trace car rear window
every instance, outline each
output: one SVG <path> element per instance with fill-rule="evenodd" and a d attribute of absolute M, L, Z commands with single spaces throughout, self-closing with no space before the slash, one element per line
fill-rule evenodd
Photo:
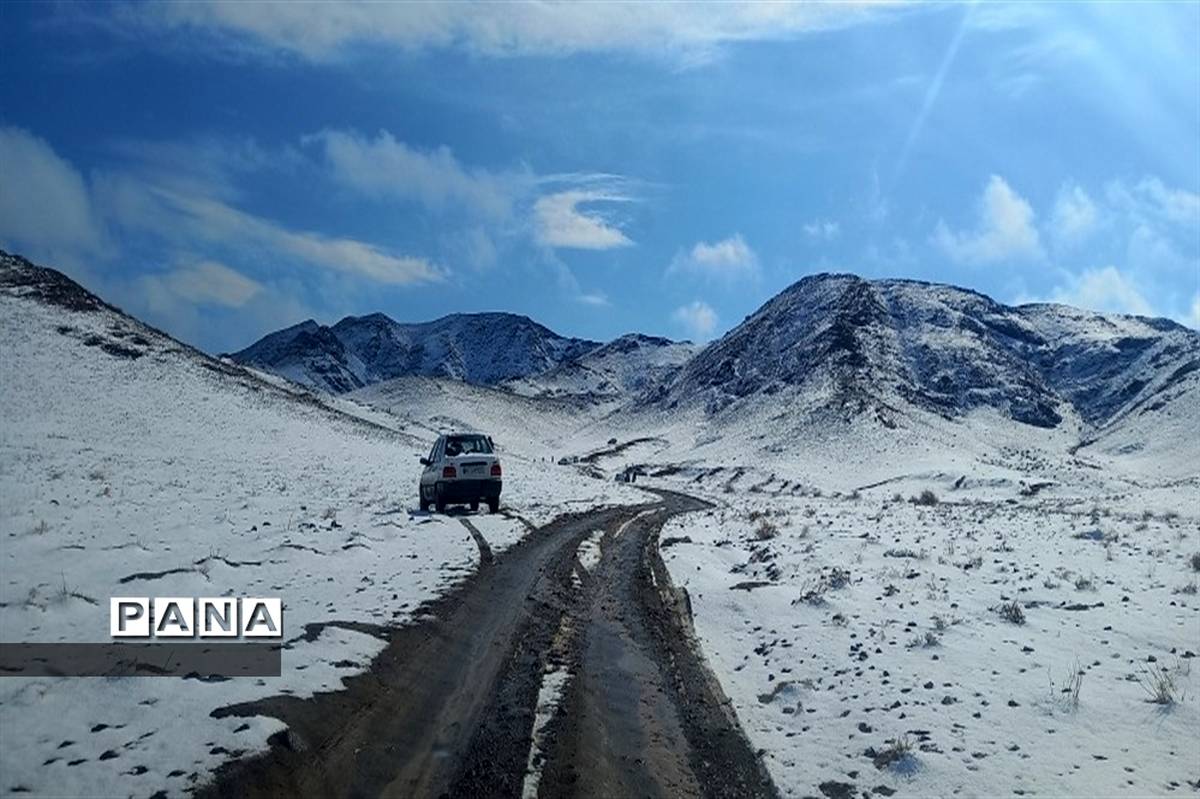
<path fill-rule="evenodd" d="M 492 454 L 493 450 L 491 444 L 485 436 L 479 435 L 466 435 L 462 436 L 452 436 L 447 439 L 446 446 L 446 455 L 451 456 L 466 454 Z"/>

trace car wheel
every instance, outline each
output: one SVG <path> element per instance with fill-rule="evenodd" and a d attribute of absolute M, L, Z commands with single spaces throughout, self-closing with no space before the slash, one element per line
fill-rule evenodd
<path fill-rule="evenodd" d="M 473 512 L 478 512 L 480 504 L 478 500 L 470 502 L 470 510 Z"/>
<path fill-rule="evenodd" d="M 491 499 L 487 501 L 489 512 L 494 514 L 498 512 L 499 508 L 499 498 Z"/>

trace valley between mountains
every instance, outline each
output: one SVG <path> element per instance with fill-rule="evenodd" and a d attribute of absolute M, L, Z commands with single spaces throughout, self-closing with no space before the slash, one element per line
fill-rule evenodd
<path fill-rule="evenodd" d="M 282 596 L 286 610 L 282 676 L 228 681 L 10 677 L 0 680 L 0 792 L 15 796 L 349 795 L 656 796 L 1191 796 L 1200 790 L 1200 333 L 1165 320 L 1101 314 L 1055 305 L 1008 306 L 955 287 L 827 274 L 803 278 L 708 346 L 632 334 L 604 343 L 563 337 L 522 316 L 479 313 L 414 324 L 375 315 L 291 326 L 227 357 L 204 354 L 130 317 L 56 271 L 1 253 L 0 641 L 105 641 L 110 595 Z M 442 430 L 478 429 L 495 437 L 506 473 L 500 514 L 427 514 L 416 509 L 417 460 Z"/>

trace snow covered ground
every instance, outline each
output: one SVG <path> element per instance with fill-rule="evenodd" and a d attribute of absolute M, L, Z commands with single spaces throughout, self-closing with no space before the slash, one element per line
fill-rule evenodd
<path fill-rule="evenodd" d="M 664 554 L 674 581 L 689 591 L 697 634 L 753 745 L 761 749 L 783 795 L 1004 795 L 1095 796 L 1188 794 L 1200 789 L 1200 663 L 1200 599 L 1195 591 L 1200 575 L 1200 511 L 1195 478 L 1187 484 L 1106 494 L 1098 485 L 1059 489 L 1053 496 L 1010 494 L 982 500 L 938 488 L 938 504 L 916 505 L 890 485 L 839 497 L 714 483 L 715 510 L 675 519 L 663 530 Z"/>
<path fill-rule="evenodd" d="M 278 596 L 284 600 L 285 648 L 282 677 L 218 682 L 149 678 L 11 678 L 0 680 L 0 791 L 71 795 L 181 795 L 225 760 L 259 750 L 281 725 L 272 719 L 210 718 L 214 708 L 280 693 L 302 696 L 337 689 L 342 678 L 362 671 L 384 644 L 372 631 L 411 620 L 423 603 L 474 572 L 480 549 L 459 519 L 416 511 L 417 458 L 428 451 L 436 430 L 424 427 L 405 432 L 397 420 L 342 400 L 320 400 L 291 386 L 217 363 L 111 310 L 78 311 L 20 296 L 22 288 L 0 292 L 0 336 L 4 342 L 0 394 L 4 418 L 0 449 L 0 641 L 109 641 L 109 596 Z M 470 517 L 496 554 L 520 540 L 529 528 L 572 508 L 642 499 L 644 494 L 561 467 L 547 479 L 548 465 L 513 454 L 503 459 L 507 476 L 502 515 Z M 518 431 L 491 430 L 500 442 Z"/>

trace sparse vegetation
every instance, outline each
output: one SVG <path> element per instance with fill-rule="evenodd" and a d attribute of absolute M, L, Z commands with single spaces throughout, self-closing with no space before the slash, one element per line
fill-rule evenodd
<path fill-rule="evenodd" d="M 1014 600 L 1010 602 L 1004 603 L 997 608 L 997 612 L 1008 622 L 1018 625 L 1023 625 L 1026 621 L 1024 610 L 1020 603 Z"/>
<path fill-rule="evenodd" d="M 779 528 L 772 522 L 765 518 L 761 518 L 755 530 L 755 536 L 759 541 L 764 541 L 776 538 L 779 534 Z"/>
<path fill-rule="evenodd" d="M 938 504 L 939 500 L 935 493 L 928 489 L 924 489 L 919 495 L 912 497 L 910 501 L 914 504 L 920 506 L 934 506 Z"/>
<path fill-rule="evenodd" d="M 927 631 L 922 635 L 918 635 L 911 639 L 908 644 L 908 648 L 912 649 L 917 648 L 928 648 L 940 646 L 941 642 L 940 636 L 935 631 Z"/>
<path fill-rule="evenodd" d="M 1200 572 L 1200 551 L 1192 554 L 1190 558 L 1190 564 L 1193 571 Z"/>
<path fill-rule="evenodd" d="M 912 756 L 913 744 L 909 735 L 905 733 L 904 735 L 888 741 L 888 746 L 880 750 L 868 749 L 866 754 L 871 757 L 877 769 L 884 769 L 900 763 Z"/>
<path fill-rule="evenodd" d="M 823 571 L 816 577 L 806 582 L 802 587 L 801 596 L 791 604 L 795 605 L 801 602 L 813 605 L 819 605 L 825 603 L 825 596 L 829 591 L 840 589 L 849 584 L 851 576 L 848 570 L 837 567 L 832 567 Z"/>
<path fill-rule="evenodd" d="M 1180 680 L 1189 674 L 1189 668 L 1181 662 L 1177 661 L 1174 665 L 1166 665 L 1155 662 L 1145 665 L 1138 676 L 1138 682 L 1150 697 L 1147 701 L 1157 704 L 1167 706 L 1176 704 L 1184 698 L 1184 691 Z"/>
<path fill-rule="evenodd" d="M 92 605 L 97 605 L 98 603 L 95 599 L 80 592 L 77 589 L 69 587 L 65 577 L 65 572 L 61 576 L 61 587 L 54 593 L 53 600 L 59 603 L 65 603 L 73 598 L 82 600 Z M 33 595 L 31 591 L 31 600 Z"/>
<path fill-rule="evenodd" d="M 1051 704 L 1061 706 L 1073 710 L 1079 708 L 1081 690 L 1086 671 L 1077 659 L 1072 665 L 1070 670 L 1060 686 L 1056 686 L 1052 677 L 1049 678 L 1050 682 L 1049 690 Z"/>

